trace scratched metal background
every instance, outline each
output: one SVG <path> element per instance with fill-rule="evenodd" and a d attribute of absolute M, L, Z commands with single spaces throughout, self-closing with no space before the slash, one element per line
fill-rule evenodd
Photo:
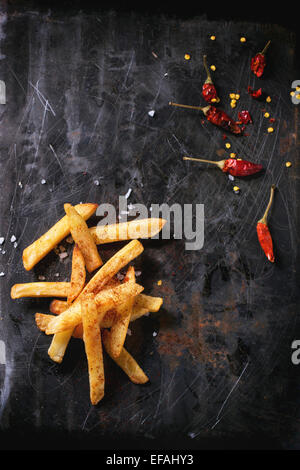
<path fill-rule="evenodd" d="M 0 406 L 1 444 L 13 447 L 121 447 L 226 448 L 253 447 L 300 448 L 299 369 L 291 363 L 291 342 L 299 337 L 299 136 L 298 107 L 290 99 L 291 82 L 299 77 L 295 65 L 295 36 L 282 26 L 224 21 L 212 22 L 203 17 L 183 19 L 160 15 L 107 11 L 78 11 L 13 8 L 14 3 L 1 11 L 1 79 L 6 82 L 7 104 L 1 106 L 1 151 L 0 236 L 6 237 L 0 254 L 1 288 L 0 338 L 6 344 L 6 364 L 0 364 L 1 401 Z M 117 205 L 118 198 L 131 188 L 130 203 L 205 204 L 205 243 L 201 251 L 185 251 L 185 240 L 146 241 L 144 254 L 134 263 L 142 272 L 140 280 L 148 294 L 164 296 L 162 311 L 133 323 L 126 344 L 151 379 L 144 387 L 135 385 L 106 357 L 106 396 L 96 408 L 90 405 L 86 361 L 81 340 L 72 340 L 62 365 L 53 364 L 47 355 L 50 338 L 38 332 L 34 320 L 35 311 L 48 312 L 49 300 L 10 300 L 10 288 L 15 282 L 37 281 L 40 274 L 48 280 L 68 280 L 70 272 L 70 256 L 62 261 L 52 253 L 28 273 L 22 266 L 22 250 L 47 229 L 63 214 L 63 202 L 107 202 Z M 205 76 L 201 61 L 204 52 L 217 69 L 213 75 L 224 109 L 236 117 L 239 110 L 248 109 L 254 121 L 242 138 L 227 135 L 232 149 L 226 150 L 222 132 L 205 122 L 200 113 L 168 107 L 169 100 L 197 105 L 203 103 L 200 92 Z M 217 169 L 181 161 L 184 154 L 213 159 L 225 158 L 231 150 L 240 157 L 264 164 L 265 172 L 257 177 L 232 182 Z M 276 264 L 269 264 L 258 246 L 255 228 L 267 202 L 271 182 L 278 187 L 269 224 L 274 238 Z M 268 39 L 272 39 L 265 78 L 257 80 L 249 71 L 250 57 L 261 49 Z M 273 98 L 270 104 L 253 101 L 246 92 L 248 86 L 261 87 Z M 264 108 L 275 118 L 273 135 L 268 134 Z M 229 106 L 229 92 L 240 92 L 241 97 L 234 111 Z M 106 246 L 100 251 L 106 260 L 118 247 Z M 17 239 L 17 248 L 9 241 L 13 234 Z M 247 38 L 245 45 L 238 42 L 241 34 Z M 156 110 L 153 119 L 147 114 L 150 109 Z M 294 164 L 288 170 L 284 164 L 288 160 Z M 241 194 L 232 192 L 237 182 Z M 192 56 L 189 62 L 183 58 L 186 52 Z M 215 33 L 216 42 L 208 40 Z"/>

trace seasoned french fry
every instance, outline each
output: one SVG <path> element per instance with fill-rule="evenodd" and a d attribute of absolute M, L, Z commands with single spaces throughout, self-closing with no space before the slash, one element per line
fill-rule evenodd
<path fill-rule="evenodd" d="M 118 357 L 113 357 L 111 347 L 110 332 L 107 330 L 102 330 L 102 341 L 107 352 L 111 357 L 128 376 L 133 383 L 138 384 L 142 384 L 146 383 L 149 379 L 147 376 L 135 360 L 128 352 L 123 346 L 121 353 Z"/>
<path fill-rule="evenodd" d="M 27 271 L 30 270 L 60 242 L 70 233 L 69 224 L 67 216 L 65 216 L 60 220 L 38 239 L 26 248 L 23 250 L 23 263 L 24 267 Z M 98 204 L 90 203 L 85 204 L 79 204 L 75 206 L 76 211 L 86 220 L 96 211 Z"/>
<path fill-rule="evenodd" d="M 143 287 L 137 284 L 129 282 L 123 284 L 114 288 L 104 290 L 95 296 L 95 301 L 98 307 L 98 314 L 104 313 L 111 309 L 115 308 L 122 303 L 128 299 L 126 298 L 138 295 L 143 289 Z M 46 334 L 52 334 L 69 329 L 73 328 L 81 322 L 81 308 L 78 299 L 82 300 L 86 294 L 84 295 L 80 294 L 80 295 L 70 307 L 70 308 L 59 315 L 49 322 Z"/>
<path fill-rule="evenodd" d="M 73 250 L 72 259 L 72 264 L 71 279 L 70 283 L 71 283 L 69 292 L 67 302 L 71 304 L 76 298 L 80 293 L 84 287 L 86 278 L 85 261 L 79 246 L 76 243 Z"/>
<path fill-rule="evenodd" d="M 75 242 L 79 247 L 82 254 L 84 258 L 86 267 L 89 272 L 91 272 L 100 267 L 103 263 L 97 249 L 97 247 L 91 234 L 85 221 L 81 216 L 71 204 L 64 204 L 64 208 L 68 218 L 71 235 Z"/>
<path fill-rule="evenodd" d="M 111 328 L 109 337 L 110 341 L 110 347 L 111 355 L 115 358 L 119 356 L 122 350 L 125 341 L 128 328 L 132 312 L 134 301 L 134 297 L 131 297 L 125 302 L 117 307 L 116 312 L 116 318 Z M 129 266 L 124 282 L 135 282 L 135 271 L 133 266 Z"/>
<path fill-rule="evenodd" d="M 134 309 L 144 308 L 151 312 L 157 312 L 160 308 L 163 302 L 163 298 L 159 297 L 155 297 L 143 294 L 139 294 L 135 299 L 134 305 Z"/>
<path fill-rule="evenodd" d="M 104 372 L 102 346 L 101 336 L 99 322 L 99 316 L 93 294 L 86 294 L 86 295 L 81 302 L 83 331 L 83 337 L 88 364 L 90 392 L 90 399 L 92 404 L 95 405 L 103 398 L 105 381 Z"/>
<path fill-rule="evenodd" d="M 52 301 L 49 308 L 51 313 L 58 315 L 69 308 L 70 304 L 66 301 L 56 299 Z"/>
<path fill-rule="evenodd" d="M 54 361 L 58 363 L 61 363 L 63 359 L 69 341 L 73 334 L 73 329 L 63 331 L 55 334 L 52 339 L 50 346 L 48 349 L 48 354 L 50 358 Z"/>
<path fill-rule="evenodd" d="M 161 231 L 167 220 L 160 218 L 149 218 L 145 219 L 135 220 L 118 224 L 98 225 L 89 229 L 93 237 L 96 244 L 102 244 L 125 240 L 144 238 L 151 238 Z"/>
<path fill-rule="evenodd" d="M 23 297 L 67 297 L 70 289 L 70 282 L 31 282 L 33 283 L 16 284 L 12 286 L 11 291 L 11 299 L 17 299 Z"/>

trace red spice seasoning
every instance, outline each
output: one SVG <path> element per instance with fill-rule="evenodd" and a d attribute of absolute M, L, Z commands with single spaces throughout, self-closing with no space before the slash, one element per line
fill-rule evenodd
<path fill-rule="evenodd" d="M 257 77 L 261 77 L 263 74 L 266 64 L 266 62 L 265 53 L 269 46 L 271 41 L 268 41 L 268 42 L 264 48 L 263 51 L 255 55 L 251 60 L 251 69 L 253 72 Z"/>
<path fill-rule="evenodd" d="M 262 165 L 253 163 L 245 160 L 237 160 L 233 158 L 225 159 L 227 160 L 213 161 L 207 160 L 190 157 L 183 157 L 184 160 L 190 160 L 204 163 L 208 163 L 217 165 L 223 172 L 231 174 L 232 176 L 241 177 L 252 175 L 262 170 Z"/>
<path fill-rule="evenodd" d="M 207 64 L 206 55 L 204 55 L 203 58 L 203 62 L 207 75 L 205 82 L 202 87 L 202 95 L 206 102 L 211 103 L 218 103 L 220 100 L 218 96 L 217 91 L 213 83 Z"/>
<path fill-rule="evenodd" d="M 259 242 L 266 256 L 270 262 L 274 262 L 275 260 L 273 249 L 272 237 L 267 224 L 267 219 L 274 197 L 275 185 L 271 186 L 270 198 L 267 207 L 263 216 L 257 223 L 256 229 Z"/>
<path fill-rule="evenodd" d="M 237 122 L 245 124 L 251 123 L 253 122 L 251 117 L 249 111 L 245 110 L 241 110 L 243 111 L 238 112 L 238 115 L 239 121 Z"/>
<path fill-rule="evenodd" d="M 258 99 L 258 98 L 262 97 L 262 89 L 260 88 L 257 90 L 253 90 L 249 85 L 248 88 L 248 92 L 254 99 Z"/>

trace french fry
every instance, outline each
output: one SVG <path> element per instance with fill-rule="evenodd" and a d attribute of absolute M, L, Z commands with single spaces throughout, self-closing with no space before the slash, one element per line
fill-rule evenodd
<path fill-rule="evenodd" d="M 71 235 L 75 242 L 79 247 L 81 252 L 84 258 L 86 267 L 89 273 L 100 267 L 103 263 L 97 249 L 97 247 L 85 221 L 81 216 L 71 204 L 64 204 L 64 208 L 68 218 Z"/>
<path fill-rule="evenodd" d="M 163 298 L 159 297 L 155 297 L 144 294 L 139 294 L 135 299 L 134 306 L 134 310 L 139 310 L 140 308 L 144 308 L 151 312 L 157 312 L 160 308 L 163 302 Z"/>
<path fill-rule="evenodd" d="M 110 356 L 128 376 L 131 381 L 136 384 L 142 384 L 147 383 L 149 379 L 147 376 L 135 360 L 124 347 L 123 347 L 119 356 L 115 358 L 112 354 L 111 346 L 110 333 L 108 330 L 102 330 L 102 341 L 106 351 Z"/>
<path fill-rule="evenodd" d="M 101 244 L 110 243 L 118 241 L 142 238 L 151 238 L 161 231 L 167 220 L 160 218 L 147 218 L 145 219 L 135 220 L 127 222 L 123 222 L 118 224 L 98 225 L 89 229 L 96 244 Z"/>
<path fill-rule="evenodd" d="M 143 289 L 143 287 L 137 284 L 128 282 L 114 288 L 104 290 L 95 296 L 95 301 L 98 307 L 98 311 L 99 317 L 104 311 L 104 313 L 118 306 L 130 297 L 138 295 Z M 81 293 L 74 303 L 65 311 L 58 316 L 53 318 L 49 323 L 45 334 L 52 334 L 69 329 L 73 328 L 81 322 L 81 308 L 78 299 L 82 300 L 86 294 L 84 295 Z"/>
<path fill-rule="evenodd" d="M 70 282 L 31 282 L 33 283 L 16 284 L 12 286 L 11 291 L 11 299 L 17 299 L 23 297 L 67 297 L 70 289 Z"/>
<path fill-rule="evenodd" d="M 60 220 L 38 239 L 26 248 L 23 250 L 23 262 L 24 268 L 28 271 L 30 270 L 43 258 L 59 243 L 70 233 L 69 224 L 67 216 L 65 216 Z M 98 204 L 90 203 L 85 204 L 79 204 L 75 206 L 76 211 L 86 220 L 96 211 Z"/>
<path fill-rule="evenodd" d="M 67 301 L 70 304 L 75 300 L 82 290 L 84 288 L 86 276 L 85 261 L 79 246 L 76 243 L 73 249 L 72 260 L 72 267 L 70 284 L 70 289 L 68 294 Z"/>
<path fill-rule="evenodd" d="M 125 341 L 128 328 L 132 312 L 134 301 L 134 297 L 131 297 L 125 302 L 117 307 L 116 312 L 116 318 L 112 325 L 109 338 L 110 342 L 110 347 L 111 355 L 115 358 L 119 356 L 122 350 Z M 135 282 L 135 271 L 133 266 L 129 266 L 124 282 Z"/>
<path fill-rule="evenodd" d="M 81 302 L 83 331 L 83 338 L 88 365 L 90 392 L 90 399 L 92 404 L 95 405 L 104 397 L 104 387 L 105 383 L 102 346 L 101 335 L 99 323 L 99 318 L 96 305 L 93 294 L 87 294 Z"/>
<path fill-rule="evenodd" d="M 73 329 L 63 331 L 55 334 L 52 339 L 50 346 L 48 349 L 48 354 L 49 356 L 54 362 L 61 363 L 63 359 L 69 341 L 73 334 Z"/>

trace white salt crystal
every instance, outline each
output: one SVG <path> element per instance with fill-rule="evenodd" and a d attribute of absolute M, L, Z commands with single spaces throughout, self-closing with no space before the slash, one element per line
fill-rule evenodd
<path fill-rule="evenodd" d="M 99 184 L 99 180 L 95 180 L 94 183 L 95 185 L 99 186 L 100 182 Z"/>
<path fill-rule="evenodd" d="M 46 180 L 44 179 L 42 179 L 41 182 L 42 185 L 46 184 Z"/>
<path fill-rule="evenodd" d="M 59 253 L 59 255 L 60 259 L 64 259 L 64 258 L 68 257 L 68 253 L 66 252 L 61 252 L 63 253 Z"/>
<path fill-rule="evenodd" d="M 16 239 L 15 235 L 12 235 L 10 240 L 12 243 L 16 241 Z"/>
<path fill-rule="evenodd" d="M 155 115 L 155 111 L 154 110 L 150 110 L 148 113 L 149 116 L 152 117 Z"/>
<path fill-rule="evenodd" d="M 3 244 L 5 239 L 3 238 L 5 237 L 0 237 L 0 245 L 2 245 Z"/>
<path fill-rule="evenodd" d="M 153 332 L 153 337 L 156 337 L 157 336 L 157 332 Z"/>
<path fill-rule="evenodd" d="M 129 188 L 125 196 L 126 199 L 129 197 L 132 191 L 132 190 L 133 189 Z"/>
<path fill-rule="evenodd" d="M 6 275 L 5 274 L 4 272 L 0 272 L 0 276 L 2 277 Z"/>

